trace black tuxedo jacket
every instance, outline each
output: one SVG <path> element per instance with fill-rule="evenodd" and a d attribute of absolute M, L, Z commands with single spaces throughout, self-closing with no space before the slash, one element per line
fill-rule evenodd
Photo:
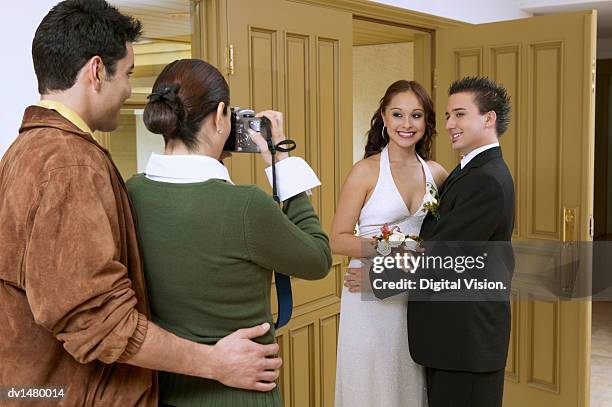
<path fill-rule="evenodd" d="M 416 362 L 427 367 L 448 370 L 475 372 L 485 372 L 503 369 L 506 363 L 510 329 L 510 309 L 508 300 L 486 301 L 437 301 L 434 296 L 428 301 L 423 301 L 417 295 L 408 305 L 408 331 L 410 354 Z M 439 220 L 429 213 L 424 221 L 420 235 L 425 242 L 477 242 L 496 241 L 506 248 L 504 253 L 498 253 L 487 261 L 487 269 L 507 273 L 508 289 L 514 267 L 514 261 L 510 242 L 513 230 L 515 209 L 514 187 L 511 175 L 504 161 L 499 146 L 478 154 L 461 170 L 455 169 L 440 190 Z"/>

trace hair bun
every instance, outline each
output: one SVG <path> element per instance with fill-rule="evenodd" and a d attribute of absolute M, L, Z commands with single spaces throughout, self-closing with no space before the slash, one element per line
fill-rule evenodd
<path fill-rule="evenodd" d="M 229 87 L 222 75 L 215 67 L 199 59 L 181 59 L 168 64 L 157 77 L 143 116 L 145 124 L 150 131 L 163 135 L 166 144 L 171 140 L 180 140 L 188 149 L 193 149 L 198 145 L 200 136 L 209 137 L 200 133 L 204 119 L 210 115 L 215 115 L 220 102 L 229 105 Z M 226 108 L 222 114 L 227 114 Z"/>
<path fill-rule="evenodd" d="M 146 128 L 153 133 L 157 134 L 161 134 L 168 138 L 172 138 L 180 128 L 185 116 L 184 106 L 179 95 L 180 84 L 174 83 L 172 84 L 161 84 L 155 87 L 157 89 L 148 96 L 149 102 L 145 108 L 143 118 Z"/>

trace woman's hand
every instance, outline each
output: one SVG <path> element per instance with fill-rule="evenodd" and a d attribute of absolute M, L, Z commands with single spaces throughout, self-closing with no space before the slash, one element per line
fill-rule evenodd
<path fill-rule="evenodd" d="M 361 275 L 362 271 L 361 268 L 346 268 L 346 274 L 344 280 L 344 286 L 347 287 L 349 292 L 354 293 L 361 291 L 361 282 L 362 278 Z"/>
<path fill-rule="evenodd" d="M 361 267 L 355 268 L 346 268 L 346 274 L 344 280 L 344 286 L 347 287 L 349 292 L 354 293 L 365 291 L 369 291 L 369 286 L 364 287 L 362 283 L 366 282 L 363 280 L 364 276 L 368 276 L 369 271 L 373 264 L 372 260 L 368 258 L 361 258 L 358 260 L 362 263 Z"/>
<path fill-rule="evenodd" d="M 268 110 L 257 113 L 255 117 L 267 117 L 271 123 L 272 141 L 274 145 L 286 139 L 283 126 L 283 114 L 280 112 Z M 261 156 L 265 163 L 269 166 L 272 164 L 272 157 L 268 147 L 267 142 L 261 133 L 252 131 L 250 128 L 249 133 L 252 139 L 258 146 L 261 152 Z M 288 157 L 288 153 L 277 151 L 275 154 L 276 162 L 278 162 Z"/>

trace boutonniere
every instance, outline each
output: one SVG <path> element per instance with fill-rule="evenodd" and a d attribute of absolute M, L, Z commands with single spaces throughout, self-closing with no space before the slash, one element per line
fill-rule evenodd
<path fill-rule="evenodd" d="M 423 207 L 423 211 L 425 212 L 429 211 L 438 221 L 440 219 L 439 210 L 439 197 L 437 189 L 433 183 L 427 182 L 426 185 L 426 191 L 424 199 Z"/>
<path fill-rule="evenodd" d="M 390 255 L 392 248 L 397 248 L 403 245 L 408 250 L 415 250 L 421 240 L 418 236 L 403 234 L 398 226 L 390 226 L 386 224 L 381 227 L 381 234 L 373 237 L 376 243 L 376 250 L 380 255 L 385 256 Z"/>

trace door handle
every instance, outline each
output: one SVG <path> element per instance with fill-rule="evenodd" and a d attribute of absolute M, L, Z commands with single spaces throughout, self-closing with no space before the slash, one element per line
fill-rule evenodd
<path fill-rule="evenodd" d="M 571 297 L 575 290 L 579 267 L 578 246 L 576 228 L 576 223 L 578 208 L 564 208 L 563 213 L 563 241 L 561 244 L 560 280 L 562 294 Z"/>
<path fill-rule="evenodd" d="M 233 45 L 229 45 L 227 49 L 227 72 L 228 76 L 234 75 L 235 71 L 234 60 L 234 47 Z"/>

